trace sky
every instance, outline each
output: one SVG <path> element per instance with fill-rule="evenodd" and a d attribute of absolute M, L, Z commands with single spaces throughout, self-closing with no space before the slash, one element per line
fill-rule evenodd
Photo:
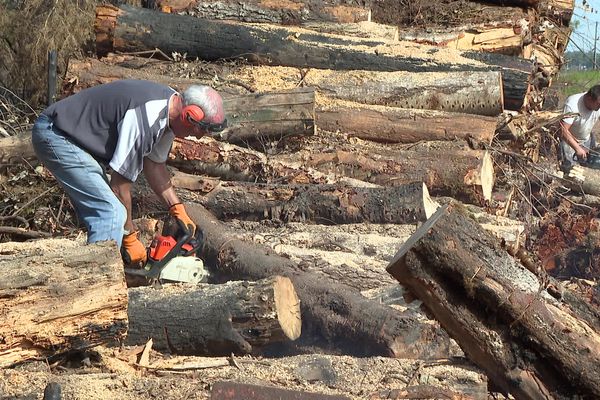
<path fill-rule="evenodd" d="M 571 25 L 574 26 L 575 21 L 579 21 L 579 25 L 571 35 L 569 44 L 567 48 L 568 51 L 577 51 L 581 49 L 588 51 L 593 49 L 596 23 L 598 21 L 598 26 L 597 37 L 600 37 L 600 0 L 586 0 L 585 2 L 581 0 L 576 0 L 576 4 L 573 16 L 571 20 Z M 597 45 L 597 48 L 600 52 L 600 41 Z"/>

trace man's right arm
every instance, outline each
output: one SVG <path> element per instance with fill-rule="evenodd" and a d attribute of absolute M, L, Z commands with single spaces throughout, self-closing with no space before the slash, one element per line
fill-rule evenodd
<path fill-rule="evenodd" d="M 583 159 L 587 158 L 588 150 L 581 146 L 574 136 L 571 132 L 570 129 L 572 125 L 565 122 L 562 120 L 560 124 L 561 128 L 561 135 L 563 139 L 568 145 L 574 149 L 576 154 L 578 158 Z"/>

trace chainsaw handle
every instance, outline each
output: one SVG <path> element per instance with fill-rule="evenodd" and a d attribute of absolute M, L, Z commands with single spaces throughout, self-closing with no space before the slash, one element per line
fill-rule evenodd
<path fill-rule="evenodd" d="M 190 240 L 190 242 L 189 242 L 192 246 L 192 248 L 184 253 L 184 257 L 185 256 L 195 255 L 202 247 L 204 243 L 203 231 L 197 228 L 196 231 L 196 235 L 194 239 Z"/>

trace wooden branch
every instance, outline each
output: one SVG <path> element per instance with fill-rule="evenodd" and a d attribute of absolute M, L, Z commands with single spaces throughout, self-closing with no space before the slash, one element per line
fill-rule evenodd
<path fill-rule="evenodd" d="M 12 242 L 0 244 L 0 268 L 3 276 L 0 282 L 0 365 L 4 367 L 32 359 L 42 358 L 72 350 L 122 340 L 127 329 L 127 294 L 123 272 L 123 266 L 119 251 L 114 242 L 106 242 L 85 246 L 79 243 L 63 239 L 50 239 L 31 242 L 17 243 Z"/>

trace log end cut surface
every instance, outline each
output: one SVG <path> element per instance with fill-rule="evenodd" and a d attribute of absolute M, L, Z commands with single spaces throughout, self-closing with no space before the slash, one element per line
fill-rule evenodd
<path fill-rule="evenodd" d="M 300 302 L 293 285 L 290 279 L 286 277 L 276 276 L 274 283 L 274 293 L 275 307 L 277 311 L 278 320 L 284 333 L 289 339 L 294 340 L 300 337 L 301 331 Z"/>

